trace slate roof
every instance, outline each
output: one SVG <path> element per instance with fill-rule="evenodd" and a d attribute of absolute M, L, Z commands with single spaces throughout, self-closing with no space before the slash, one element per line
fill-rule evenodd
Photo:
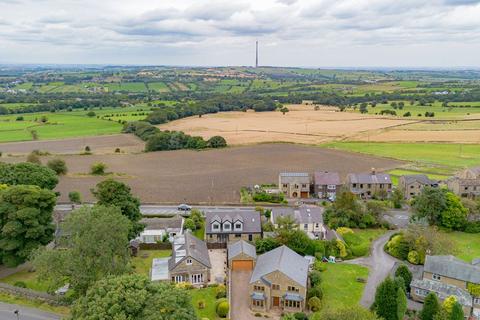
<path fill-rule="evenodd" d="M 317 185 L 341 185 L 341 181 L 340 176 L 337 172 L 322 172 L 318 171 L 314 173 L 314 183 Z"/>
<path fill-rule="evenodd" d="M 478 167 L 474 167 L 467 169 L 469 170 L 474 174 L 477 176 L 477 179 L 480 175 L 480 166 L 476 166 Z"/>
<path fill-rule="evenodd" d="M 440 282 L 427 279 L 421 280 L 416 279 L 411 282 L 411 287 L 426 290 L 430 292 L 435 292 L 440 299 L 440 300 L 444 300 L 448 297 L 452 295 L 456 297 L 458 302 L 462 305 L 472 307 L 472 297 L 467 291 L 460 288 L 456 286 L 451 285 Z"/>
<path fill-rule="evenodd" d="M 309 173 L 303 172 L 283 172 L 279 174 L 280 179 L 282 183 L 288 183 L 300 181 L 304 183 L 310 183 L 310 177 Z"/>
<path fill-rule="evenodd" d="M 253 283 L 259 280 L 266 281 L 265 276 L 275 271 L 279 271 L 303 287 L 307 287 L 308 270 L 309 264 L 308 260 L 303 257 L 292 250 L 285 246 L 281 246 L 259 256 L 251 277 L 250 283 Z"/>
<path fill-rule="evenodd" d="M 320 207 L 302 206 L 296 209 L 285 207 L 277 207 L 272 209 L 272 220 L 274 224 L 279 216 L 285 217 L 283 216 L 292 216 L 298 224 L 314 223 L 318 223 L 323 224 L 323 213 L 324 209 Z"/>
<path fill-rule="evenodd" d="M 426 256 L 424 267 L 424 272 L 434 273 L 443 276 L 477 284 L 480 284 L 480 266 L 473 265 L 460 260 L 453 256 L 449 255 L 447 256 Z"/>
<path fill-rule="evenodd" d="M 169 230 L 176 229 L 181 230 L 182 228 L 183 222 L 183 218 L 181 217 L 174 217 L 172 218 L 145 218 L 141 219 L 141 223 L 145 224 L 145 230 Z"/>
<path fill-rule="evenodd" d="M 190 257 L 195 260 L 207 267 L 211 269 L 211 265 L 207 246 L 205 242 L 193 236 L 190 232 L 186 232 L 185 234 L 181 235 L 175 236 L 173 244 L 172 256 L 168 262 L 169 270 L 173 269 L 185 259 L 188 257 Z"/>
<path fill-rule="evenodd" d="M 404 179 L 406 184 L 410 184 L 416 181 L 424 185 L 434 185 L 438 184 L 438 181 L 429 179 L 426 175 L 420 174 L 416 175 L 404 175 L 403 178 Z"/>
<path fill-rule="evenodd" d="M 228 258 L 231 259 L 237 256 L 242 253 L 243 253 L 255 259 L 257 258 L 255 245 L 254 246 L 243 240 L 239 240 L 241 241 L 237 241 L 232 244 L 228 246 Z"/>
<path fill-rule="evenodd" d="M 261 233 L 261 222 L 260 213 L 256 211 L 252 210 L 236 210 L 238 211 L 218 212 L 220 211 L 210 212 L 206 212 L 206 221 L 205 226 L 207 234 L 211 233 L 215 234 L 222 233 Z M 243 231 L 233 231 L 233 227 L 231 231 L 215 230 L 214 232 L 212 229 L 212 222 L 216 220 L 222 223 L 229 220 L 232 224 L 233 223 L 238 220 L 243 221 Z"/>
<path fill-rule="evenodd" d="M 279 174 L 281 175 L 279 176 L 284 177 L 309 177 L 309 174 L 304 172 L 283 172 Z"/>
<path fill-rule="evenodd" d="M 368 173 L 351 173 L 347 175 L 347 180 L 351 183 L 375 184 L 385 183 L 390 184 L 392 183 L 391 178 L 389 174 L 381 173 L 374 173 L 376 174 Z"/>

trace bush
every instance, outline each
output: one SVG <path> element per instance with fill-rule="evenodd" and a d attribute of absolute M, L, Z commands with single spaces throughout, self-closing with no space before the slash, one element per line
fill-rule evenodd
<path fill-rule="evenodd" d="M 84 149 L 85 153 L 89 154 L 91 152 L 91 148 L 88 146 L 87 145 Z"/>
<path fill-rule="evenodd" d="M 215 288 L 216 299 L 225 298 L 226 298 L 226 289 L 225 285 L 220 285 Z"/>
<path fill-rule="evenodd" d="M 370 248 L 368 243 L 364 243 L 366 244 L 355 245 L 357 246 L 351 246 L 350 249 L 354 257 L 359 257 L 366 256 L 369 252 Z"/>
<path fill-rule="evenodd" d="M 115 153 L 120 153 L 121 152 L 120 148 L 116 148 L 115 151 Z"/>
<path fill-rule="evenodd" d="M 223 148 L 227 146 L 227 142 L 226 141 L 223 137 L 219 136 L 213 136 L 207 141 L 207 145 L 211 148 Z"/>
<path fill-rule="evenodd" d="M 226 298 L 222 298 L 217 300 L 216 299 L 215 306 L 215 310 L 217 310 L 219 305 L 223 302 L 227 302 L 228 304 L 228 300 Z"/>
<path fill-rule="evenodd" d="M 23 288 L 27 288 L 27 286 L 25 282 L 21 281 L 16 281 L 14 284 L 15 287 Z"/>
<path fill-rule="evenodd" d="M 77 191 L 70 191 L 68 195 L 69 199 L 72 203 L 79 204 L 81 203 L 81 194 Z"/>
<path fill-rule="evenodd" d="M 320 285 L 322 281 L 322 276 L 320 271 L 314 270 L 310 273 L 310 279 L 312 287 L 315 287 Z"/>
<path fill-rule="evenodd" d="M 464 231 L 468 233 L 480 233 L 480 221 L 475 221 L 477 222 L 469 222 L 467 223 Z"/>
<path fill-rule="evenodd" d="M 308 300 L 308 305 L 311 311 L 319 311 L 321 308 L 321 300 L 317 297 L 313 297 Z"/>
<path fill-rule="evenodd" d="M 318 285 L 311 288 L 307 291 L 307 299 L 309 299 L 313 297 L 316 297 L 320 299 L 323 299 L 323 292 L 320 286 L 321 285 Z"/>
<path fill-rule="evenodd" d="M 216 311 L 217 315 L 221 318 L 226 318 L 229 312 L 229 305 L 228 301 L 222 301 L 222 302 L 218 304 Z"/>
<path fill-rule="evenodd" d="M 95 117 L 96 115 L 97 114 L 93 111 L 89 111 L 86 115 L 89 117 Z"/>
<path fill-rule="evenodd" d="M 107 168 L 106 164 L 99 162 L 100 163 L 96 163 L 91 166 L 91 174 L 94 175 L 104 175 L 105 173 L 106 168 Z"/>
<path fill-rule="evenodd" d="M 27 157 L 26 161 L 32 163 L 36 164 L 41 165 L 41 161 L 39 157 L 35 152 L 31 152 Z"/>
<path fill-rule="evenodd" d="M 194 219 L 187 218 L 186 220 L 185 218 L 184 225 L 184 229 L 187 230 L 195 231 L 196 229 L 196 225 L 194 221 L 192 220 Z"/>
<path fill-rule="evenodd" d="M 52 159 L 47 162 L 47 167 L 51 169 L 57 173 L 59 175 L 64 175 L 66 174 L 68 170 L 66 164 L 64 160 L 57 158 L 53 159 Z"/>
<path fill-rule="evenodd" d="M 420 263 L 420 256 L 418 252 L 414 250 L 413 250 L 408 253 L 407 260 L 411 263 L 416 265 Z"/>
<path fill-rule="evenodd" d="M 205 307 L 205 300 L 201 299 L 203 300 L 199 300 L 197 303 L 198 309 L 204 309 Z"/>

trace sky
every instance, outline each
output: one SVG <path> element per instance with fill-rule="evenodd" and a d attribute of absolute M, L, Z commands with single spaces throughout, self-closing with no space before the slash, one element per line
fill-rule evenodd
<path fill-rule="evenodd" d="M 255 61 L 255 41 L 259 40 L 259 64 L 267 66 L 335 67 L 480 67 L 480 0 L 159 0 L 0 0 L 0 63 L 97 64 L 170 65 L 204 66 L 253 65 Z"/>

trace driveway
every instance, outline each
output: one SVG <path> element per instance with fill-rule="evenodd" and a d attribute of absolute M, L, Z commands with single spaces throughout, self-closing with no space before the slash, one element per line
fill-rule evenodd
<path fill-rule="evenodd" d="M 209 249 L 209 255 L 212 268 L 211 269 L 211 279 L 210 283 L 224 283 L 226 276 L 226 260 L 227 258 L 226 249 Z"/>
<path fill-rule="evenodd" d="M 42 311 L 37 309 L 30 308 L 17 305 L 4 303 L 0 302 L 0 319 L 5 320 L 10 320 L 8 319 L 14 320 L 18 319 L 25 320 L 58 320 L 62 319 L 62 316 L 55 314 L 47 312 Z M 18 309 L 18 318 L 14 311 Z"/>
<path fill-rule="evenodd" d="M 391 224 L 395 225 L 398 228 L 404 228 L 408 226 L 410 219 L 411 213 L 408 208 L 404 209 L 393 209 L 388 211 L 384 214 L 383 218 Z"/>
<path fill-rule="evenodd" d="M 251 312 L 249 306 L 249 282 L 251 277 L 252 271 L 232 271 L 231 274 L 230 285 L 231 283 L 231 320 L 253 320 L 257 319 Z"/>
<path fill-rule="evenodd" d="M 370 256 L 347 261 L 345 263 L 362 265 L 368 267 L 370 270 L 367 282 L 360 302 L 362 306 L 368 308 L 373 304 L 377 287 L 389 274 L 394 266 L 395 262 L 399 261 L 383 251 L 383 249 L 385 244 L 389 239 L 392 234 L 399 231 L 389 231 L 381 237 L 374 241 L 372 245 L 372 250 Z"/>

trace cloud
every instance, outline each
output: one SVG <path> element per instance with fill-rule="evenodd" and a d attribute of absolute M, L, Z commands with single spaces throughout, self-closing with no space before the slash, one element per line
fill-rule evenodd
<path fill-rule="evenodd" d="M 86 62 L 117 63 L 138 63 L 138 59 L 149 63 L 194 64 L 245 64 L 250 62 L 252 45 L 257 38 L 262 47 L 262 59 L 286 65 L 324 65 L 356 63 L 402 65 L 431 64 L 427 54 L 438 55 L 438 51 L 456 53 L 445 56 L 445 63 L 453 65 L 472 61 L 477 66 L 480 62 L 473 55 L 480 47 L 480 0 L 261 0 L 166 0 L 155 2 L 148 0 L 82 0 L 40 0 L 0 0 L 0 48 L 0 61 L 15 61 L 20 57 L 26 62 L 46 60 L 53 63 L 62 51 L 62 59 L 72 63 Z M 418 50 L 419 43 L 423 47 L 418 54 L 421 59 L 413 59 L 412 50 Z M 394 47 L 396 51 L 385 57 L 387 50 Z"/>

